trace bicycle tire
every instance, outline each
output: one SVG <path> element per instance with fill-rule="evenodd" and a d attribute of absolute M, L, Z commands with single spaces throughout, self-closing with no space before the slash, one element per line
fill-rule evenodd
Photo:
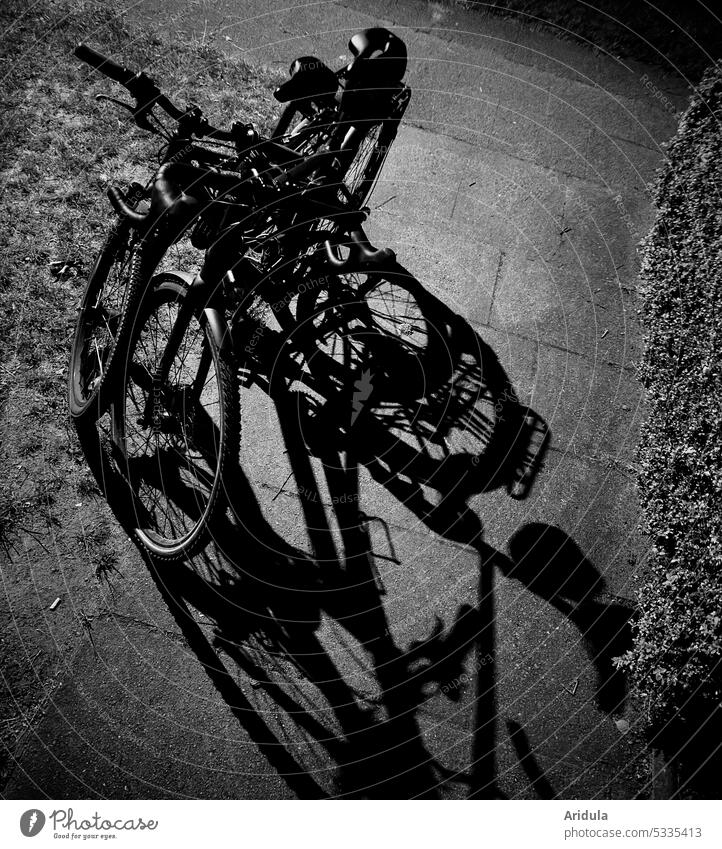
<path fill-rule="evenodd" d="M 394 99 L 394 105 L 389 116 L 377 122 L 372 122 L 362 139 L 351 163 L 345 172 L 344 181 L 355 205 L 360 208 L 369 198 L 392 145 L 397 135 L 401 120 L 407 108 L 411 95 L 410 89 L 404 88 Z"/>
<path fill-rule="evenodd" d="M 381 123 L 371 127 L 362 140 L 357 151 L 344 176 L 344 182 L 355 206 L 362 207 L 371 194 L 378 176 L 386 159 L 389 150 L 397 134 L 398 124 Z"/>
<path fill-rule="evenodd" d="M 188 229 L 158 250 L 161 243 L 144 239 L 124 216 L 115 221 L 94 263 L 82 296 L 71 349 L 68 380 L 69 409 L 72 420 L 97 420 L 107 412 L 112 402 L 112 392 L 105 392 L 115 381 L 118 358 L 115 353 L 127 349 L 130 331 L 136 311 L 154 273 L 179 269 L 198 268 L 198 263 L 188 256 L 193 242 L 187 239 Z M 134 206 L 147 205 L 150 199 L 150 190 L 134 182 L 130 188 L 136 199 Z M 94 356 L 88 357 L 90 347 Z"/>
<path fill-rule="evenodd" d="M 114 223 L 95 261 L 82 296 L 72 344 L 69 366 L 69 410 L 73 420 L 98 420 L 109 404 L 101 404 L 101 395 L 112 373 L 117 340 L 123 331 L 127 333 L 127 323 L 124 319 L 126 303 L 136 300 L 138 287 L 142 287 L 142 263 L 132 229 L 126 219 L 120 219 Z"/>
<path fill-rule="evenodd" d="M 153 556 L 166 560 L 186 560 L 204 548 L 214 523 L 227 506 L 224 476 L 237 460 L 240 440 L 240 415 L 234 357 L 228 345 L 221 339 L 201 308 L 181 314 L 183 323 L 167 378 L 163 379 L 157 369 L 189 291 L 182 277 L 168 272 L 153 278 L 153 285 L 142 302 L 134 322 L 129 353 L 124 360 L 122 395 L 115 413 L 116 444 L 122 457 L 121 466 L 136 503 L 134 535 Z M 197 401 L 193 397 L 200 374 L 201 385 Z"/>
<path fill-rule="evenodd" d="M 343 188 L 339 188 L 340 199 L 347 202 L 349 197 L 356 208 L 362 206 L 369 196 L 397 134 L 400 121 L 408 101 L 402 101 L 388 118 L 369 121 L 351 161 L 342 176 Z M 313 119 L 302 118 L 283 138 L 285 143 L 307 157 L 319 151 L 339 135 L 339 127 L 337 123 L 341 113 L 336 113 L 334 121 L 329 121 L 328 115 L 319 116 L 315 135 Z M 294 139 L 298 137 L 299 141 L 294 143 Z"/>

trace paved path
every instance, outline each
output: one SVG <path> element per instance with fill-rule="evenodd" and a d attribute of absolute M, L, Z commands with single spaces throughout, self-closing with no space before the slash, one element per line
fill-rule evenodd
<path fill-rule="evenodd" d="M 612 709 L 617 695 L 607 658 L 617 651 L 626 608 L 638 585 L 646 547 L 638 535 L 633 455 L 644 402 L 634 369 L 641 348 L 636 316 L 636 244 L 651 222 L 647 185 L 661 159 L 660 145 L 676 128 L 671 104 L 682 103 L 679 86 L 656 71 L 618 62 L 538 32 L 434 5 L 395 2 L 317 3 L 287 10 L 285 2 L 218 3 L 142 6 L 162 26 L 193 29 L 250 60 L 285 67 L 296 54 L 315 53 L 335 67 L 352 32 L 380 21 L 395 28 L 408 42 L 413 103 L 375 194 L 370 232 L 377 243 L 394 246 L 402 263 L 435 295 L 463 318 L 494 352 L 520 397 L 545 420 L 553 435 L 546 462 L 528 500 L 512 500 L 503 489 L 473 497 L 468 504 L 483 527 L 483 545 L 470 546 L 435 532 L 362 466 L 359 492 L 364 512 L 387 519 L 399 566 L 378 560 L 387 593 L 382 602 L 393 642 L 401 651 L 432 633 L 436 625 L 494 620 L 461 667 L 438 671 L 416 711 L 405 694 L 394 693 L 394 657 L 373 657 L 335 616 L 324 613 L 298 654 L 336 664 L 344 685 L 326 668 L 316 669 L 317 686 L 308 682 L 308 672 L 254 639 L 241 657 L 231 643 L 211 648 L 218 610 L 189 584 L 193 606 L 171 615 L 134 550 L 122 571 L 127 577 L 68 667 L 67 677 L 9 782 L 8 796 L 133 796 L 281 797 L 320 795 L 379 781 L 385 792 L 411 796 L 436 782 L 441 796 L 498 793 L 513 797 L 628 797 L 666 793 L 650 754 L 641 745 L 630 708 Z M 254 487 L 277 486 L 283 463 L 272 428 L 249 439 L 248 469 Z M 540 579 L 538 547 L 510 577 L 508 555 L 519 556 L 541 525 L 551 525 L 569 538 Z M 269 509 L 288 542 L 307 550 L 308 540 L 291 487 Z M 303 562 L 274 560 L 271 582 L 304 582 Z M 352 729 L 382 715 L 383 687 L 393 722 L 354 734 Z M 391 551 L 376 522 L 375 551 Z M 402 763 L 409 772 L 384 785 Z M 311 602 L 298 613 L 300 619 L 314 615 Z M 238 605 L 250 605 L 243 583 Z M 436 762 L 430 770 L 419 766 L 428 756 Z"/>

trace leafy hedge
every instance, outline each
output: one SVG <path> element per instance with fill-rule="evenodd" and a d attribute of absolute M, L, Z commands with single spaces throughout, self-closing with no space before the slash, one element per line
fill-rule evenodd
<path fill-rule="evenodd" d="M 657 220 L 643 245 L 642 280 L 645 349 L 641 372 L 648 391 L 649 415 L 639 443 L 640 483 L 645 529 L 654 541 L 650 576 L 641 590 L 642 615 L 637 625 L 634 649 L 624 658 L 624 665 L 631 671 L 646 708 L 656 739 L 684 770 L 684 784 L 707 773 L 722 740 L 722 394 L 722 64 L 718 64 L 707 72 L 667 149 L 668 158 L 656 190 Z"/>

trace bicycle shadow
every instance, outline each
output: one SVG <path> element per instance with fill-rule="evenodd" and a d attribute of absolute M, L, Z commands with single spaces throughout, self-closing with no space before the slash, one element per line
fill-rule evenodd
<path fill-rule="evenodd" d="M 501 488 L 517 499 L 529 494 L 549 441 L 549 432 L 540 417 L 520 403 L 494 352 L 465 321 L 427 294 L 435 327 L 445 341 L 445 355 L 421 399 L 395 401 L 392 393 L 369 397 L 350 425 L 320 414 L 316 397 L 289 387 L 273 397 L 294 484 L 292 493 L 301 506 L 311 550 L 301 551 L 274 528 L 243 468 L 233 469 L 231 510 L 213 530 L 213 544 L 189 565 L 168 567 L 140 549 L 164 598 L 189 643 L 233 713 L 295 792 L 302 797 L 436 798 L 444 785 L 463 784 L 469 798 L 497 797 L 494 599 L 494 569 L 516 578 L 567 616 L 585 635 L 601 679 L 599 705 L 615 711 L 621 703 L 620 680 L 610 673 L 613 640 L 604 640 L 613 618 L 623 616 L 598 599 L 602 579 L 570 539 L 561 544 L 558 529 L 538 525 L 520 529 L 509 542 L 510 558 L 485 543 L 481 520 L 467 502 L 475 494 Z M 394 640 L 383 602 L 384 585 L 376 560 L 395 559 L 390 535 L 391 558 L 372 551 L 368 517 L 359 509 L 359 467 L 439 535 L 475 550 L 479 565 L 476 605 L 461 604 L 448 628 L 440 618 L 429 636 L 402 649 Z M 426 699 L 440 693 L 455 702 L 462 690 L 447 685 L 462 676 L 468 664 L 474 669 L 472 762 L 464 772 L 449 770 L 429 753 L 417 716 Z M 283 711 L 297 729 L 335 764 L 337 780 L 323 787 L 270 728 L 256 702 L 260 693 Z M 127 484 L 99 453 L 95 473 L 119 520 L 132 532 Z M 535 792 L 553 795 L 526 740 L 516 730 L 517 754 Z M 260 345 L 245 365 L 254 384 L 269 393 L 275 360 L 265 361 Z M 281 685 L 284 676 L 296 674 L 329 709 L 315 712 Z M 357 642 L 342 664 L 327 645 L 329 621 L 336 640 L 342 629 Z M 371 667 L 375 688 L 367 693 L 348 683 L 348 663 Z M 213 623 L 214 637 L 210 642 L 190 611 L 195 608 Z M 180 509 L 194 501 L 179 481 L 173 498 Z M 349 391 L 356 386 L 360 374 L 352 370 L 344 381 Z M 245 672 L 243 688 L 228 668 Z M 93 454 L 93 436 L 85 436 L 86 453 Z M 323 497 L 316 475 L 321 474 L 328 494 Z M 322 369 L 323 357 L 315 359 L 314 369 Z"/>
<path fill-rule="evenodd" d="M 399 674 L 405 658 L 393 641 L 373 581 L 354 573 L 356 603 L 346 626 L 370 655 L 381 687 L 381 698 L 371 699 L 351 688 L 317 635 L 322 612 L 336 609 L 337 582 L 322 574 L 316 561 L 286 543 L 265 520 L 240 465 L 234 472 L 234 500 L 230 514 L 214 527 L 213 544 L 190 564 L 163 563 L 138 546 L 161 594 L 189 644 L 233 714 L 279 774 L 301 798 L 349 797 L 408 798 L 434 798 L 439 779 L 432 771 L 433 759 L 424 747 L 414 716 L 415 705 Z M 325 752 L 336 769 L 336 781 L 325 787 L 263 718 L 268 710 L 260 694 L 283 711 L 295 730 Z M 111 508 L 129 532 L 133 527 L 133 510 L 129 510 L 125 482 L 106 454 L 97 451 L 89 432 L 80 438 L 99 484 L 107 494 Z M 287 683 L 295 675 L 315 687 L 332 716 L 324 716 L 324 706 L 313 713 L 303 699 L 290 695 Z M 197 621 L 199 613 L 212 625 L 213 636 L 210 640 Z M 177 493 L 178 505 L 193 503 L 188 491 Z M 246 687 L 241 686 L 233 669 L 244 671 Z"/>

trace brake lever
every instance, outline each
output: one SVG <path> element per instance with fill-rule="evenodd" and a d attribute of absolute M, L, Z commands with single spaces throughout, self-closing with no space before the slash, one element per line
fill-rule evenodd
<path fill-rule="evenodd" d="M 107 101 L 130 112 L 133 116 L 135 114 L 136 108 L 134 104 L 125 102 L 113 97 L 103 94 L 96 94 L 96 101 Z"/>
<path fill-rule="evenodd" d="M 156 132 L 152 124 L 148 121 L 147 114 L 153 106 L 153 101 L 139 106 L 136 104 L 128 103 L 107 95 L 101 94 L 97 94 L 95 100 L 102 101 L 108 101 L 130 113 L 136 125 L 140 128 L 152 133 Z"/>

